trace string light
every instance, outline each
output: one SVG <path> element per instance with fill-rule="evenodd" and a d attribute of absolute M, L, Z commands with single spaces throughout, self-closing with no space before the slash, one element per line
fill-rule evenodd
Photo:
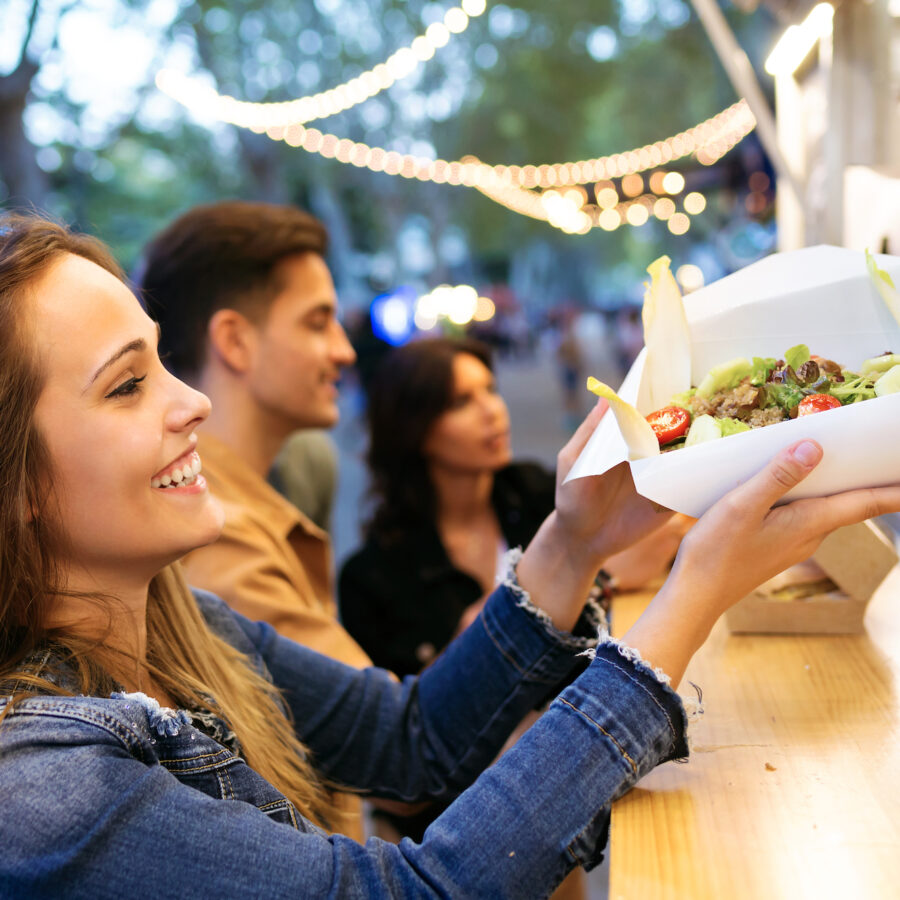
<path fill-rule="evenodd" d="M 690 192 L 684 197 L 683 204 L 685 211 L 692 215 L 697 215 L 703 212 L 706 207 L 706 199 L 700 192 Z"/>
<path fill-rule="evenodd" d="M 672 234 L 681 235 L 687 232 L 690 227 L 690 220 L 688 216 L 681 212 L 675 212 L 667 219 L 667 227 Z"/>
<path fill-rule="evenodd" d="M 486 0 L 462 0 L 461 4 L 448 10 L 442 21 L 430 24 L 424 34 L 416 37 L 409 46 L 399 49 L 384 62 L 348 81 L 326 91 L 288 101 L 273 103 L 256 103 L 237 100 L 170 69 L 164 69 L 157 73 L 155 81 L 158 88 L 172 98 L 194 112 L 213 119 L 262 133 L 271 128 L 287 127 L 331 116 L 351 108 L 391 87 L 395 82 L 409 75 L 420 65 L 433 57 L 436 50 L 446 45 L 451 37 L 466 30 L 472 18 L 480 16 L 486 9 Z"/>
<path fill-rule="evenodd" d="M 347 164 L 387 174 L 436 183 L 474 187 L 494 201 L 515 212 L 542 220 L 570 234 L 585 234 L 595 227 L 611 231 L 626 223 L 636 228 L 648 222 L 650 213 L 665 221 L 673 234 L 685 234 L 690 227 L 690 215 L 700 214 L 707 204 L 699 192 L 691 192 L 684 200 L 684 212 L 676 213 L 675 202 L 661 194 L 679 194 L 686 186 L 681 173 L 663 171 L 658 167 L 692 155 L 703 165 L 712 165 L 755 128 L 756 120 L 743 98 L 715 116 L 677 135 L 644 147 L 584 161 L 537 165 L 490 165 L 471 155 L 455 161 L 418 157 L 364 144 L 308 127 L 295 120 L 290 124 L 270 124 L 262 130 L 272 139 Z M 649 192 L 622 203 L 612 178 L 621 178 L 623 194 L 642 191 L 643 180 L 638 173 L 657 168 L 648 178 Z M 594 184 L 596 205 L 587 203 L 588 194 L 583 185 Z M 461 11 L 479 2 L 483 12 L 484 0 L 463 0 Z"/>
<path fill-rule="evenodd" d="M 441 284 L 419 297 L 414 304 L 413 320 L 417 328 L 423 331 L 433 329 L 441 318 L 446 319 L 456 325 L 463 326 L 473 321 L 482 322 L 490 320 L 496 312 L 495 304 L 489 297 L 479 296 L 474 287 L 464 284 L 453 286 L 446 284 Z"/>
<path fill-rule="evenodd" d="M 581 162 L 523 166 L 509 165 L 489 165 L 472 156 L 456 161 L 418 157 L 350 141 L 300 124 L 271 126 L 264 131 L 272 140 L 282 140 L 292 146 L 372 170 L 419 180 L 475 187 L 489 183 L 542 189 L 571 187 L 593 183 L 599 179 L 619 177 L 646 170 L 693 155 L 702 163 L 711 165 L 755 128 L 755 119 L 745 101 L 741 100 L 724 111 L 688 130 L 651 146 L 665 148 L 665 152 L 645 153 L 643 148 Z M 657 179 L 658 173 L 652 173 L 649 186 L 654 193 L 669 193 Z M 683 186 L 683 176 L 669 172 L 682 180 L 674 182 Z"/>
<path fill-rule="evenodd" d="M 686 233 L 690 227 L 691 205 L 699 214 L 706 206 L 706 198 L 699 192 L 692 192 L 684 198 L 684 212 L 678 212 L 673 198 L 649 193 L 621 202 L 610 202 L 609 190 L 618 198 L 616 191 L 604 182 L 600 183 L 596 204 L 585 203 L 581 205 L 565 193 L 552 188 L 542 193 L 495 181 L 478 185 L 477 190 L 512 211 L 545 221 L 569 234 L 585 234 L 595 227 L 611 232 L 625 224 L 636 228 L 648 223 L 651 213 L 666 223 L 671 233 L 678 235 Z M 654 173 L 663 177 L 668 173 Z M 606 205 L 600 205 L 601 196 Z"/>

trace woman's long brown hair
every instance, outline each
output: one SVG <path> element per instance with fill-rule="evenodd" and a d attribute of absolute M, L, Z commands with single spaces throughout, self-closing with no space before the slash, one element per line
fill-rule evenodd
<path fill-rule="evenodd" d="M 103 652 L 102 640 L 92 641 L 56 629 L 48 633 L 47 612 L 52 599 L 65 593 L 57 566 L 61 537 L 53 532 L 52 517 L 41 513 L 52 508 L 52 464 L 34 421 L 34 411 L 42 390 L 43 376 L 29 328 L 30 296 L 48 267 L 68 253 L 88 259 L 123 280 L 122 272 L 102 242 L 36 216 L 9 215 L 0 218 L 0 536 L 0 683 L 17 685 L 15 696 L 2 715 L 6 716 L 20 699 L 37 694 L 68 694 L 51 666 L 37 672 L 25 662 L 48 640 L 61 651 L 68 672 L 75 674 L 78 694 L 106 696 L 116 680 L 99 660 Z M 277 689 L 253 669 L 251 661 L 209 629 L 177 565 L 165 569 L 151 581 L 147 607 L 147 668 L 158 684 L 186 708 L 210 707 L 225 719 L 237 737 L 247 763 L 291 800 L 300 812 L 319 824 L 335 828 L 337 816 L 281 706 Z M 97 615 L 109 614 L 116 598 L 96 597 Z"/>

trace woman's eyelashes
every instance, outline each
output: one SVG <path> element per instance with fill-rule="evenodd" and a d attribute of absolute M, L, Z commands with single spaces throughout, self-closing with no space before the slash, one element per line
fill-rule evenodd
<path fill-rule="evenodd" d="M 128 379 L 120 385 L 115 388 L 105 396 L 105 399 L 113 399 L 131 396 L 139 392 L 141 383 L 145 380 L 146 376 L 135 376 Z"/>

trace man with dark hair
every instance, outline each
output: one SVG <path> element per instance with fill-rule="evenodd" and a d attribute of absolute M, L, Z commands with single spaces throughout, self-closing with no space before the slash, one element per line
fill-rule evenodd
<path fill-rule="evenodd" d="M 156 236 L 145 250 L 141 286 L 148 309 L 161 325 L 161 350 L 173 372 L 212 399 L 212 413 L 199 432 L 204 474 L 226 511 L 225 533 L 215 545 L 190 553 L 184 565 L 193 584 L 214 591 L 245 615 L 269 622 L 287 636 L 352 665 L 367 666 L 369 658 L 337 622 L 330 567 L 330 544 L 327 535 L 268 485 L 265 478 L 286 438 L 297 429 L 332 427 L 338 420 L 337 381 L 344 366 L 352 364 L 356 356 L 338 319 L 334 284 L 323 257 L 327 244 L 326 230 L 315 218 L 293 207 L 232 201 L 191 209 Z"/>
<path fill-rule="evenodd" d="M 372 664 L 365 653 L 336 620 L 329 537 L 267 483 L 266 477 L 285 439 L 297 429 L 332 427 L 338 421 L 337 382 L 342 369 L 355 361 L 355 354 L 338 319 L 335 288 L 324 258 L 328 238 L 322 223 L 294 207 L 232 201 L 191 209 L 156 236 L 145 250 L 140 284 L 148 310 L 161 326 L 161 351 L 177 375 L 210 397 L 213 411 L 198 433 L 204 476 L 225 510 L 226 526 L 218 542 L 190 553 L 183 561 L 190 583 L 218 594 L 243 615 L 270 623 L 284 635 L 357 668 Z M 356 826 L 343 822 L 342 829 L 361 838 L 358 799 L 347 797 L 347 806 L 356 816 Z"/>

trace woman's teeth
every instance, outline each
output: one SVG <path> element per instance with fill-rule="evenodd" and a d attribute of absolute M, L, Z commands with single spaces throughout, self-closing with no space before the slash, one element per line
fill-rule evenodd
<path fill-rule="evenodd" d="M 196 479 L 202 468 L 201 461 L 196 455 L 192 460 L 180 468 L 177 467 L 169 473 L 165 474 L 159 478 L 153 478 L 151 481 L 151 488 L 175 488 L 192 484 Z"/>

